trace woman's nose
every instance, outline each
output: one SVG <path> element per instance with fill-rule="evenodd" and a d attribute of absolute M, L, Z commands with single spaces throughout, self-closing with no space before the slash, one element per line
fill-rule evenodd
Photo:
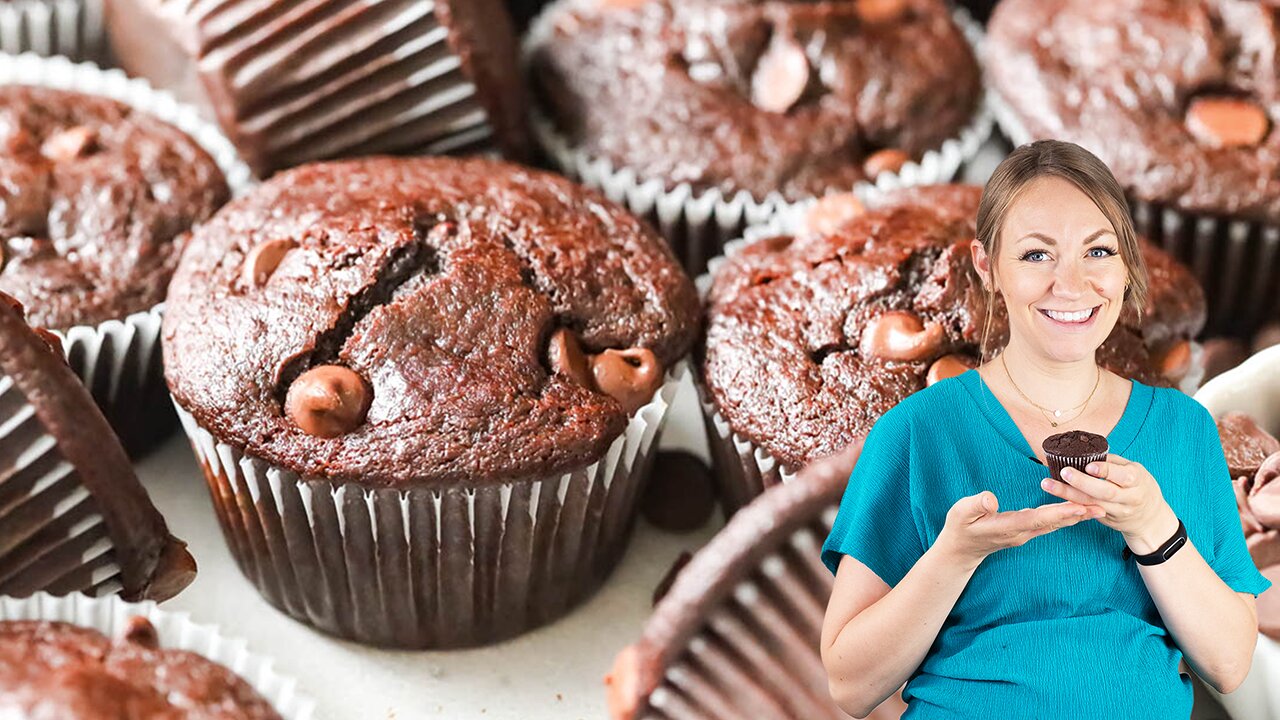
<path fill-rule="evenodd" d="M 1082 296 L 1087 288 L 1088 283 L 1084 269 L 1079 262 L 1067 262 L 1059 264 L 1055 272 L 1054 294 L 1059 296 L 1073 298 Z"/>

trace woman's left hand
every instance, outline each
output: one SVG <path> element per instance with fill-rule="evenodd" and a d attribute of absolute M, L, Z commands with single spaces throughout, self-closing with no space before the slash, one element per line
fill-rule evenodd
<path fill-rule="evenodd" d="M 1106 514 L 1097 521 L 1124 534 L 1127 540 L 1154 537 L 1173 513 L 1163 497 L 1160 487 L 1152 475 L 1139 463 L 1114 454 L 1108 454 L 1106 460 L 1092 462 L 1086 468 L 1087 474 L 1072 468 L 1064 468 L 1061 473 L 1066 483 L 1047 478 L 1042 481 L 1042 488 L 1048 493 L 1065 500 L 1101 508 Z"/>

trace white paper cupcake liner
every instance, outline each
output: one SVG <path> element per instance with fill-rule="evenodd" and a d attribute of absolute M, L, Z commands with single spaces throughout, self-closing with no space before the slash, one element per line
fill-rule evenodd
<path fill-rule="evenodd" d="M 1280 226 L 1180 210 L 1171 205 L 1140 200 L 1130 195 L 1128 199 L 1137 232 L 1147 237 L 1189 267 L 1204 289 L 1207 305 L 1205 337 L 1226 335 L 1246 339 L 1262 324 L 1280 317 Z M 1016 146 L 1035 140 L 1011 107 L 993 90 L 988 95 L 992 110 L 1001 129 Z"/>
<path fill-rule="evenodd" d="M 243 573 L 273 605 L 296 619 L 332 634 L 372 645 L 417 648 L 445 648 L 484 644 L 510 637 L 557 618 L 590 595 L 610 573 L 625 549 L 671 401 L 689 368 L 683 360 L 672 369 L 651 402 L 638 410 L 598 462 L 553 478 L 469 487 L 386 489 L 302 478 L 218 441 L 179 405 L 177 410 L 205 475 L 224 536 Z"/>
<path fill-rule="evenodd" d="M 164 436 L 175 425 L 162 376 L 159 337 L 163 304 L 151 309 L 99 324 L 52 330 L 59 335 L 70 365 L 84 382 L 129 451 L 134 455 Z M 224 175 L 234 197 L 247 192 L 254 182 L 249 170 L 230 143 L 215 126 L 201 119 L 196 109 L 178 102 L 169 94 L 152 88 L 145 80 L 127 78 L 120 70 L 104 70 L 90 63 L 73 63 L 64 58 L 44 58 L 29 54 L 14 56 L 0 54 L 0 84 L 34 85 L 110 98 L 137 108 L 182 130 L 210 154 Z"/>
<path fill-rule="evenodd" d="M 32 52 L 44 56 L 62 55 L 75 60 L 99 60 L 104 53 L 105 43 L 102 0 L 10 0 L 0 3 L 0 52 L 13 54 Z"/>
<path fill-rule="evenodd" d="M 701 273 L 710 257 L 720 254 L 726 241 L 741 236 L 745 228 L 768 221 L 777 213 L 797 204 L 775 192 L 760 200 L 744 190 L 729 194 L 716 188 L 700 190 L 685 182 L 669 188 L 663 179 L 640 177 L 637 172 L 573 147 L 568 139 L 559 133 L 552 122 L 535 108 L 529 118 L 535 140 L 561 172 L 585 185 L 601 190 L 608 198 L 655 224 L 690 273 Z M 993 130 L 993 118 L 984 94 L 969 123 L 938 148 L 925 153 L 918 161 L 909 162 L 896 172 L 880 173 L 874 183 L 866 182 L 848 190 L 877 189 L 881 191 L 950 181 L 978 152 Z M 963 8 L 956 8 L 952 15 L 970 43 L 976 58 L 982 58 L 983 30 Z M 526 57 L 540 38 L 549 33 L 549 12 L 555 8 L 554 3 L 535 20 L 525 42 Z"/>
<path fill-rule="evenodd" d="M 1254 354 L 1240 365 L 1209 380 L 1194 396 L 1216 418 L 1232 411 L 1244 412 L 1253 417 L 1264 430 L 1280 436 L 1280 346 L 1273 346 Z M 1280 717 L 1280 642 L 1259 634 L 1250 671 L 1242 686 L 1226 696 L 1209 689 L 1235 720 L 1269 720 Z M 1280 593 L 1280 589 L 1274 586 L 1265 593 Z"/>
<path fill-rule="evenodd" d="M 39 621 L 62 622 L 94 629 L 113 639 L 121 636 L 128 627 L 130 617 L 144 617 L 155 627 L 162 648 L 193 652 L 220 664 L 234 672 L 255 688 L 285 720 L 311 720 L 314 716 L 314 702 L 298 691 L 296 680 L 277 674 L 271 660 L 250 652 L 244 640 L 224 636 L 217 627 L 194 623 L 187 614 L 160 610 L 153 602 L 129 603 L 116 598 L 95 599 L 77 595 L 62 597 L 42 593 L 26 599 L 0 598 L 0 621 Z"/>
<path fill-rule="evenodd" d="M 123 588 L 122 574 L 108 528 L 97 502 L 80 481 L 76 470 L 60 451 L 56 439 L 49 434 L 34 409 L 10 376 L 0 374 L 0 595 L 27 596 L 42 590 L 63 594 L 81 592 L 93 595 L 118 594 Z"/>
<path fill-rule="evenodd" d="M 799 468 L 787 468 L 770 453 L 733 429 L 728 420 L 718 409 L 700 373 L 695 371 L 692 375 L 701 408 L 718 492 L 726 515 L 730 515 L 769 488 L 792 480 Z M 766 223 L 747 228 L 743 237 L 726 243 L 723 254 L 711 259 L 706 272 L 696 278 L 695 283 L 704 304 L 712 285 L 713 276 L 725 262 L 744 247 L 763 239 L 801 232 L 808 209 L 817 201 L 812 199 L 784 209 Z M 1191 368 L 1178 385 L 1179 390 L 1189 395 L 1195 393 L 1204 375 L 1202 344 L 1190 340 Z M 859 188 L 854 193 L 866 203 L 885 193 L 878 188 Z"/>

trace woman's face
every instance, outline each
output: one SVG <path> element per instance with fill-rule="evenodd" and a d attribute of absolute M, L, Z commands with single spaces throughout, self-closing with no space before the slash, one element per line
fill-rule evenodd
<path fill-rule="evenodd" d="M 1097 348 L 1106 340 L 1118 319 L 1123 305 L 1127 272 L 1113 227 L 1095 203 L 1070 181 L 1048 175 L 1029 182 L 1010 207 L 1000 235 L 994 273 L 994 288 L 1002 294 L 1009 315 L 1011 342 L 1053 361 L 1070 362 L 1093 358 Z M 984 278 L 991 278 L 991 266 L 978 240 L 973 241 L 975 265 Z"/>

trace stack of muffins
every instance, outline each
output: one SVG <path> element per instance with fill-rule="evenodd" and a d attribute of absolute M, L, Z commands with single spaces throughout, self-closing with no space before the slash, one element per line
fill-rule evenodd
<path fill-rule="evenodd" d="M 376 647 L 455 648 L 496 643 L 568 615 L 612 575 L 641 513 L 668 528 L 691 529 L 709 515 L 708 475 L 731 523 L 678 573 L 640 638 L 620 652 L 605 692 L 614 717 L 841 717 L 827 693 L 815 642 L 832 579 L 817 555 L 861 440 L 882 414 L 917 390 L 977 366 L 1009 337 L 1004 306 L 988 307 L 969 257 L 981 188 L 951 183 L 999 126 L 1015 142 L 1047 136 L 1077 141 L 1109 163 L 1130 196 L 1152 282 L 1144 314 L 1125 309 L 1097 360 L 1121 376 L 1193 393 L 1203 380 L 1247 386 L 1246 357 L 1280 341 L 1280 186 L 1275 182 L 1271 51 L 1280 17 L 1263 5 L 1009 0 L 965 3 L 988 28 L 945 0 L 646 0 L 277 2 L 273 0 L 19 0 L 0 3 L 0 50 L 49 54 L 0 57 L 0 495 L 0 596 L 55 592 L 166 600 L 192 581 L 196 565 L 133 475 L 129 457 L 148 453 L 181 421 L 230 552 L 248 581 L 282 613 L 326 633 Z M 146 624 L 107 623 L 38 595 L 20 614 L 0 612 L 0 706 L 55 696 L 62 717 L 94 717 L 86 697 L 153 709 L 219 704 L 229 717 L 306 717 L 308 713 L 259 679 L 160 648 Z M 1245 532 L 1259 568 L 1280 568 L 1280 515 L 1270 505 L 1280 471 L 1273 417 L 1223 416 L 1220 423 Z M 659 457 L 660 437 L 679 386 L 697 387 L 714 473 L 689 455 Z M 69 63 L 108 50 L 123 71 Z M 987 356 L 978 345 L 987 310 L 995 320 Z M 1264 616 L 1263 631 L 1280 637 L 1280 607 Z M 5 656 L 43 661 L 5 675 Z M 890 699 L 873 717 L 899 718 L 902 700 Z M 536 159 L 568 178 L 519 164 Z"/>

